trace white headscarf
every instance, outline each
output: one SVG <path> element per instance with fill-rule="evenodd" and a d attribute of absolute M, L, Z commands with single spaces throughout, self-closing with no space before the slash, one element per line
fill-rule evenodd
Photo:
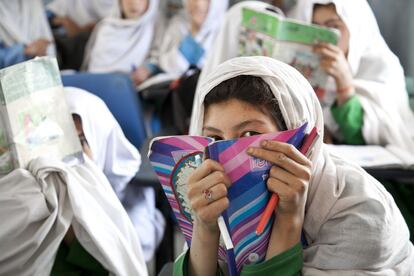
<path fill-rule="evenodd" d="M 102 100 L 86 91 L 72 87 L 65 87 L 65 97 L 67 101 L 70 112 L 81 116 L 84 133 L 90 147 L 95 162 L 108 179 L 119 199 L 122 203 L 130 218 L 134 225 L 136 233 L 140 239 L 143 253 L 145 261 L 150 261 L 153 257 L 158 246 L 163 236 L 165 225 L 165 221 L 162 215 L 155 205 L 155 190 L 151 187 L 141 187 L 138 185 L 127 185 L 135 175 L 141 163 L 141 159 L 138 151 L 126 138 L 119 125 Z"/>
<path fill-rule="evenodd" d="M 71 168 L 60 162 L 41 158 L 32 160 L 27 170 L 17 169 L 0 179 L 0 217 L 2 224 L 0 231 L 0 275 L 34 275 L 45 276 L 50 275 L 58 249 L 71 224 L 76 237 L 85 250 L 90 254 L 108 270 L 110 275 L 148 275 L 147 270 L 141 249 L 140 243 L 135 234 L 134 229 L 127 215 L 105 177 L 92 161 L 85 156 L 85 163 Z"/>
<path fill-rule="evenodd" d="M 302 275 L 414 275 L 414 249 L 409 240 L 408 228 L 400 212 L 391 196 L 382 185 L 357 166 L 331 155 L 319 139 L 315 146 L 312 157 L 313 167 L 312 177 L 309 186 L 304 224 L 304 232 L 309 245 L 304 248 L 304 264 Z M 298 71 L 287 65 L 267 57 L 242 57 L 232 59 L 220 65 L 200 82 L 196 95 L 190 129 L 190 135 L 201 135 L 204 117 L 204 99 L 213 88 L 224 81 L 240 75 L 249 75 L 261 77 L 269 86 L 278 102 L 288 130 L 299 126 L 305 121 L 309 122 L 308 129 L 317 126 L 322 136 L 324 122 L 321 107 L 311 86 Z"/>
<path fill-rule="evenodd" d="M 51 11 L 58 16 L 62 17 L 67 16 L 71 18 L 78 26 L 83 26 L 88 24 L 97 22 L 110 14 L 114 1 L 118 0 L 55 0 L 47 5 L 47 9 Z"/>
<path fill-rule="evenodd" d="M 380 33 L 375 17 L 366 0 L 298 0 L 296 11 L 292 16 L 297 19 L 307 22 L 312 22 L 314 4 L 334 4 L 337 12 L 348 28 L 350 33 L 349 52 L 347 58 L 351 68 L 358 97 L 363 105 L 364 115 L 363 135 L 368 144 L 394 144 L 414 153 L 414 116 L 409 108 L 408 97 L 405 86 L 404 71 L 397 57 L 391 52 Z M 329 128 L 335 132 L 335 126 L 328 124 Z"/>
<path fill-rule="evenodd" d="M 15 0 L 11 1 L 7 0 L 0 0 L 0 42 L 3 42 L 7 47 L 17 43 L 28 44 L 38 39 L 48 39 L 51 43 L 48 48 L 47 54 L 53 56 L 55 55 L 55 49 L 51 30 L 46 18 L 46 14 L 41 0 Z"/>
<path fill-rule="evenodd" d="M 183 0 L 184 10 L 172 18 L 167 29 L 159 50 L 159 55 L 158 66 L 164 71 L 169 74 L 179 76 L 185 72 L 189 67 L 190 65 L 183 55 L 179 52 L 179 46 L 183 38 L 189 34 L 191 22 L 189 13 L 186 8 L 187 4 L 187 0 Z M 209 9 L 208 14 L 195 38 L 198 43 L 201 44 L 206 53 L 213 49 L 211 46 L 226 12 L 228 7 L 228 0 L 210 0 Z M 204 58 L 202 58 L 197 65 L 202 68 L 204 64 Z"/>
<path fill-rule="evenodd" d="M 124 135 L 120 126 L 109 110 L 105 103 L 101 99 L 90 93 L 84 90 L 72 87 L 65 87 L 65 96 L 70 112 L 81 116 L 84 133 L 92 152 L 94 161 L 107 177 L 117 195 L 121 198 L 127 184 L 135 175 L 139 168 L 141 161 L 139 153 L 135 147 L 130 143 Z"/>
<path fill-rule="evenodd" d="M 139 19 L 122 19 L 120 1 L 115 1 L 113 10 L 111 15 L 100 22 L 93 32 L 87 46 L 84 63 L 85 70 L 92 72 L 106 72 L 121 71 L 129 74 L 134 68 L 140 66 L 147 57 L 150 51 L 154 36 L 158 10 L 159 0 L 149 0 L 148 10 Z"/>

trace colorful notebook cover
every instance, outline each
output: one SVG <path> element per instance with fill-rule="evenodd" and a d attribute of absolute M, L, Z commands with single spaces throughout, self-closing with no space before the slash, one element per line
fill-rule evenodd
<path fill-rule="evenodd" d="M 246 149 L 251 146 L 258 147 L 261 140 L 273 140 L 290 143 L 299 149 L 304 138 L 307 123 L 297 129 L 281 132 L 245 137 L 233 140 L 227 140 L 214 142 L 213 138 L 198 136 L 183 136 L 161 137 L 153 140 L 150 147 L 149 158 L 154 169 L 160 181 L 169 202 L 177 219 L 180 228 L 185 237 L 187 244 L 191 244 L 193 214 L 186 193 L 186 184 L 189 176 L 197 167 L 197 162 L 195 156 L 199 155 L 203 157 L 205 152 L 208 158 L 215 160 L 222 164 L 226 173 L 230 177 L 232 184 L 228 192 L 230 203 L 229 208 L 222 214 L 234 245 L 234 256 L 227 251 L 222 243 L 219 250 L 219 258 L 229 263 L 235 263 L 239 273 L 243 265 L 258 263 L 264 260 L 268 244 L 273 217 L 269 222 L 262 235 L 257 236 L 255 232 L 258 222 L 270 196 L 266 183 L 267 177 L 271 166 L 268 162 L 247 155 Z M 228 260 L 229 257 L 236 260 Z"/>

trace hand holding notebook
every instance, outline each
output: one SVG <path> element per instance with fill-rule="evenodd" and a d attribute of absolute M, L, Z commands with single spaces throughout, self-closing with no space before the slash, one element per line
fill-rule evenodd
<path fill-rule="evenodd" d="M 232 275 L 236 275 L 243 265 L 247 264 L 258 263 L 264 260 L 273 222 L 273 218 L 268 222 L 262 235 L 257 236 L 255 232 L 258 221 L 269 199 L 271 194 L 267 188 L 266 182 L 271 165 L 269 162 L 250 156 L 246 153 L 247 148 L 259 146 L 261 141 L 266 140 L 285 142 L 292 144 L 297 148 L 302 144 L 307 124 L 299 128 L 287 131 L 240 138 L 239 139 L 214 142 L 212 138 L 196 136 L 185 136 L 163 137 L 155 139 L 152 143 L 149 158 L 158 176 L 188 244 L 190 246 L 192 234 L 194 213 L 187 197 L 187 184 L 188 178 L 197 167 L 196 156 L 203 156 L 206 151 L 206 157 L 220 163 L 232 183 L 228 190 L 227 197 L 230 203 L 228 208 L 224 211 L 222 215 L 234 246 L 234 250 L 227 250 L 221 245 L 219 249 L 219 258 L 233 265 L 233 269 L 229 268 Z M 204 195 L 208 199 L 208 194 Z"/>

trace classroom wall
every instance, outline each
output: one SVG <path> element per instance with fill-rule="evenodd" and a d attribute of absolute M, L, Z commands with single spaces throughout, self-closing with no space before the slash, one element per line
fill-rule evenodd
<path fill-rule="evenodd" d="M 414 47 L 414 0 L 368 0 L 375 14 L 382 34 L 393 52 L 399 57 L 407 75 L 414 77 L 414 54 L 412 50 Z"/>

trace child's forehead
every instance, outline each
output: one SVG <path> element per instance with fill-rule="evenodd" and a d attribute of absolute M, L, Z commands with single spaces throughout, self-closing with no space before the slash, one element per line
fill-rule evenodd
<path fill-rule="evenodd" d="M 262 108 L 237 99 L 230 99 L 225 101 L 209 105 L 205 110 L 204 115 L 204 125 L 209 124 L 224 124 L 231 123 L 235 124 L 238 122 L 249 121 L 253 121 L 257 119 L 266 120 L 271 120 L 271 117 L 263 112 Z"/>

